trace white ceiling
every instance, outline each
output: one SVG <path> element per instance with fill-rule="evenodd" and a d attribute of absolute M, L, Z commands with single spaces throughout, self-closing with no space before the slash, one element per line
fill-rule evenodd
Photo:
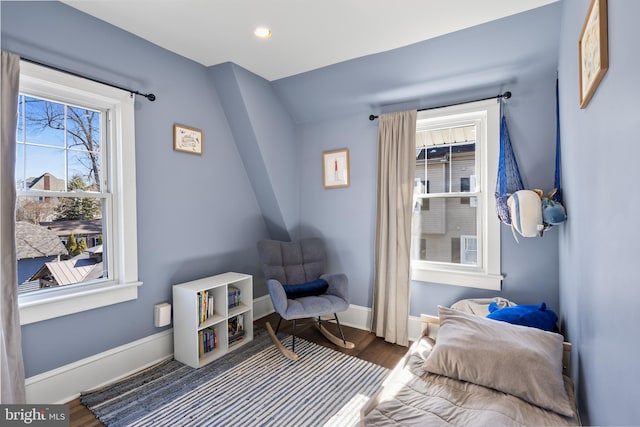
<path fill-rule="evenodd" d="M 155 44 L 207 66 L 228 62 L 232 62 L 270 81 L 301 73 L 351 59 L 397 48 L 552 3 L 558 0 L 258 0 L 61 0 L 66 4 L 139 36 Z M 252 32 L 258 24 L 272 28 L 273 36 L 267 40 L 257 39 Z"/>

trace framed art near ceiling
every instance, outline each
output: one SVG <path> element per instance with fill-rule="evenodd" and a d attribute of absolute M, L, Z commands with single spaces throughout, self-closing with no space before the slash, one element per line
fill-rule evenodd
<path fill-rule="evenodd" d="M 580 107 L 584 109 L 592 97 L 598 85 L 602 79 L 608 68 L 608 51 L 607 0 L 592 0 L 583 26 L 579 42 L 580 103 Z"/>
<path fill-rule="evenodd" d="M 203 134 L 201 130 L 177 124 L 174 124 L 174 150 L 197 154 L 201 155 L 203 147 Z"/>
<path fill-rule="evenodd" d="M 332 188 L 345 187 L 350 185 L 349 149 L 344 149 L 329 151 L 323 153 L 323 176 L 324 188 Z"/>

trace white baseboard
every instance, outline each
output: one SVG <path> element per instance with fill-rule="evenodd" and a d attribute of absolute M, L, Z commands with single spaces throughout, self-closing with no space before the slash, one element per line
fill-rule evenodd
<path fill-rule="evenodd" d="M 270 296 L 268 294 L 254 299 L 253 304 L 253 316 L 254 320 L 259 319 L 268 315 L 274 312 L 275 310 L 272 303 Z"/>
<path fill-rule="evenodd" d="M 348 310 L 339 314 L 339 319 L 341 324 L 363 330 L 370 331 L 372 323 L 372 308 L 354 305 L 350 305 Z M 413 316 L 409 316 L 408 321 L 408 337 L 409 341 L 415 341 L 421 336 L 421 322 L 419 317 Z"/>
<path fill-rule="evenodd" d="M 64 404 L 78 397 L 81 392 L 97 388 L 125 377 L 159 362 L 173 357 L 173 328 L 106 351 L 38 375 L 25 379 L 27 404 Z M 363 330 L 370 331 L 372 312 L 371 308 L 351 305 L 348 310 L 339 314 L 341 324 Z M 275 312 L 268 294 L 254 300 L 254 320 Z M 409 316 L 409 341 L 414 341 L 420 336 L 421 326 L 419 317 Z"/>
<path fill-rule="evenodd" d="M 350 305 L 348 310 L 344 312 L 339 313 L 339 319 L 341 324 L 347 326 L 359 329 L 368 331 L 371 329 L 372 317 L 372 312 L 371 308 L 360 306 L 354 305 Z"/>
<path fill-rule="evenodd" d="M 169 329 L 161 332 L 104 352 L 34 376 L 25 380 L 26 394 L 27 403 L 36 404 L 61 404 L 66 403 L 78 397 L 81 392 L 93 389 L 127 376 L 133 373 L 167 359 L 173 357 L 173 330 Z"/>

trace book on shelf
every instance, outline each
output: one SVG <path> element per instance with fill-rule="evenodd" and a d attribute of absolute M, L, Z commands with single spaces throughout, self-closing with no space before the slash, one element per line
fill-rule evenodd
<path fill-rule="evenodd" d="M 217 332 L 215 327 L 209 327 L 199 331 L 199 351 L 200 357 L 214 350 L 218 347 Z"/>
<path fill-rule="evenodd" d="M 213 295 L 210 295 L 208 298 L 208 315 L 210 318 L 213 317 L 214 313 L 214 299 Z"/>
<path fill-rule="evenodd" d="M 228 308 L 230 309 L 236 307 L 240 305 L 240 301 L 241 291 L 237 288 L 233 286 L 229 286 L 228 289 Z"/>
<path fill-rule="evenodd" d="M 207 290 L 198 293 L 198 313 L 199 323 L 201 324 L 205 322 L 215 314 L 214 307 L 214 298 L 212 293 Z"/>
<path fill-rule="evenodd" d="M 244 314 L 240 314 L 229 318 L 228 323 L 228 343 L 232 344 L 242 340 L 245 336 L 244 323 Z"/>

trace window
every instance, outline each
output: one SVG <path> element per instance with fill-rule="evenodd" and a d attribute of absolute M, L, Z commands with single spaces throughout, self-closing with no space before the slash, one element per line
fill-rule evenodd
<path fill-rule="evenodd" d="M 414 205 L 421 208 L 414 210 L 412 221 L 412 277 L 415 280 L 500 290 L 501 279 L 500 268 L 500 224 L 496 217 L 492 187 L 495 183 L 499 145 L 499 102 L 491 100 L 418 112 L 416 132 L 416 184 L 414 188 Z"/>
<path fill-rule="evenodd" d="M 50 69 L 23 62 L 21 66 L 16 155 L 16 180 L 17 198 L 16 215 L 19 301 L 22 325 L 137 298 L 137 241 L 135 201 L 135 154 L 133 97 L 124 91 Z"/>

